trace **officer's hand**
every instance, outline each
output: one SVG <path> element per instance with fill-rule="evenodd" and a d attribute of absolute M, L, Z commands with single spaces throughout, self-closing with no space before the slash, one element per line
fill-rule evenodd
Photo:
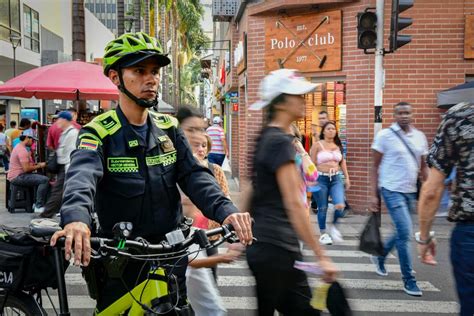
<path fill-rule="evenodd" d="M 66 237 L 65 246 L 65 254 L 66 260 L 70 260 L 71 256 L 72 246 L 74 243 L 74 256 L 75 260 L 74 265 L 79 266 L 81 262 L 85 266 L 89 265 L 91 252 L 90 239 L 91 232 L 87 224 L 80 222 L 73 222 L 66 225 L 63 230 L 56 232 L 52 237 L 50 243 L 53 247 L 56 243 L 58 238 L 62 237 Z"/>
<path fill-rule="evenodd" d="M 223 224 L 231 224 L 234 228 L 237 235 L 243 245 L 251 245 L 252 243 L 253 237 L 250 213 L 246 212 L 244 213 L 234 213 L 230 215 L 224 220 Z"/>

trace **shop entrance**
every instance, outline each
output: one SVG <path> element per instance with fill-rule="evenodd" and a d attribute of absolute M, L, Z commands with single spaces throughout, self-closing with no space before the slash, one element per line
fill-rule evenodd
<path fill-rule="evenodd" d="M 319 140 L 320 127 L 318 124 L 318 116 L 319 112 L 324 111 L 328 112 L 329 120 L 336 122 L 336 126 L 338 130 L 339 136 L 343 145 L 344 153 L 345 155 L 346 151 L 346 83 L 342 80 L 326 80 L 328 81 L 321 82 L 317 81 L 318 85 L 316 89 L 313 93 L 306 94 L 306 114 L 305 118 L 298 121 L 296 123 L 303 136 L 303 145 L 308 152 L 313 142 L 313 137 L 317 137 Z"/>

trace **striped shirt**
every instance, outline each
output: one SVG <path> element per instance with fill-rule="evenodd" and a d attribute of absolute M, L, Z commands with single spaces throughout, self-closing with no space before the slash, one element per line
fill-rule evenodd
<path fill-rule="evenodd" d="M 221 154 L 225 154 L 225 150 L 224 145 L 222 139 L 225 138 L 225 134 L 223 128 L 218 125 L 215 125 L 211 126 L 207 129 L 207 133 L 210 137 L 212 142 L 212 148 L 210 152 L 210 153 Z"/>

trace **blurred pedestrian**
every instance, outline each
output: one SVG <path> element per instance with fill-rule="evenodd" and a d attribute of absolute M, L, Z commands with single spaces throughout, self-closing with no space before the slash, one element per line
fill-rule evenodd
<path fill-rule="evenodd" d="M 198 109 L 194 107 L 186 105 L 179 106 L 176 116 L 178 120 L 180 127 L 183 131 L 189 143 L 191 142 L 192 136 L 196 133 L 201 134 L 205 132 L 205 128 L 206 126 L 204 121 L 202 115 Z"/>
<path fill-rule="evenodd" d="M 7 135 L 7 141 L 8 155 L 9 157 L 13 149 L 12 144 L 12 140 L 11 136 L 12 132 L 16 129 L 17 123 L 16 121 L 12 120 L 10 123 L 10 128 L 8 128 L 5 132 L 6 137 Z"/>
<path fill-rule="evenodd" d="M 33 187 L 37 187 L 36 192 L 36 201 L 34 210 L 36 214 L 43 212 L 48 188 L 48 177 L 35 173 L 36 171 L 45 167 L 46 163 L 42 162 L 38 163 L 34 162 L 31 155 L 28 151 L 27 148 L 31 147 L 34 141 L 38 141 L 34 135 L 32 129 L 24 130 L 18 138 L 20 142 L 13 150 L 11 155 L 10 166 L 7 176 L 7 178 L 12 184 L 22 186 Z"/>
<path fill-rule="evenodd" d="M 430 172 L 427 180 L 423 185 L 418 206 L 420 229 L 420 233 L 416 234 L 421 262 L 429 264 L 436 264 L 434 257 L 436 253 L 436 244 L 434 238 L 434 233 L 430 233 L 433 221 L 444 188 L 443 181 L 456 167 L 456 187 L 452 195 L 452 206 L 449 212 L 448 220 L 456 223 L 451 236 L 451 258 L 457 291 L 461 307 L 460 316 L 474 316 L 474 183 L 474 140 L 473 136 L 474 124 L 474 104 L 465 102 L 457 105 L 449 110 L 440 125 L 429 153 L 427 161 L 430 168 Z"/>
<path fill-rule="evenodd" d="M 77 116 L 77 110 L 73 108 L 68 109 L 68 110 L 60 112 L 52 117 L 56 119 L 53 124 L 49 127 L 48 132 L 46 144 L 48 149 L 51 151 L 56 151 L 59 145 L 59 140 L 63 132 L 63 129 L 58 122 L 59 120 L 59 114 L 66 112 L 70 113 L 72 118 L 71 123 L 77 130 L 81 130 L 81 126 L 76 122 Z"/>
<path fill-rule="evenodd" d="M 16 129 L 17 123 L 16 121 L 12 120 L 10 123 L 10 128 L 9 128 L 5 131 L 5 135 L 8 137 L 10 137 L 11 133 Z"/>
<path fill-rule="evenodd" d="M 208 157 L 209 161 L 218 165 L 222 166 L 223 163 L 226 156 L 228 156 L 228 149 L 224 130 L 222 127 L 222 120 L 219 116 L 213 117 L 213 125 L 207 128 L 207 134 L 211 137 L 212 143 L 212 149 Z"/>
<path fill-rule="evenodd" d="M 232 263 L 240 255 L 241 251 L 233 246 L 230 246 L 225 254 L 219 254 L 217 247 L 207 249 L 205 253 L 201 251 L 197 258 L 193 260 L 196 256 L 190 255 L 190 261 L 186 276 L 187 293 L 196 316 L 213 316 L 226 315 L 227 313 L 217 287 L 217 265 L 221 263 Z M 199 133 L 193 136 L 191 143 L 194 155 L 199 162 L 210 169 L 219 185 L 226 196 L 230 198 L 230 193 L 225 175 L 221 168 L 217 165 L 208 162 L 206 158 L 211 147 L 211 141 L 208 135 Z M 219 227 L 219 224 L 206 218 L 198 208 L 183 193 L 182 198 L 183 210 L 185 215 L 193 219 L 193 226 L 203 229 L 209 229 Z M 197 250 L 198 245 L 190 247 L 190 251 Z"/>
<path fill-rule="evenodd" d="M 425 135 L 411 125 L 412 119 L 412 106 L 406 102 L 399 102 L 394 107 L 394 115 L 396 122 L 391 127 L 378 132 L 372 145 L 373 158 L 371 211 L 380 211 L 380 202 L 379 193 L 380 191 L 396 230 L 384 244 L 384 255 L 379 257 L 370 257 L 376 268 L 376 273 L 381 276 L 388 276 L 385 266 L 385 261 L 387 256 L 395 246 L 397 250 L 404 284 L 403 289 L 408 295 L 421 296 L 422 292 L 418 286 L 412 268 L 410 249 L 410 239 L 412 235 L 412 222 L 410 213 L 415 212 L 417 189 L 417 181 L 421 175 L 426 180 L 428 170 L 425 161 L 428 150 L 427 141 Z"/>
<path fill-rule="evenodd" d="M 306 274 L 294 267 L 295 260 L 302 260 L 298 238 L 304 241 L 314 253 L 324 274 L 324 279 L 329 282 L 335 279 L 336 269 L 317 240 L 316 235 L 308 219 L 308 212 L 302 200 L 300 191 L 302 180 L 295 164 L 295 150 L 291 133 L 291 123 L 305 116 L 305 101 L 303 95 L 314 90 L 317 86 L 307 81 L 293 70 L 281 69 L 272 72 L 264 78 L 260 90 L 261 101 L 249 106 L 251 110 L 267 109 L 268 123 L 263 129 L 258 139 L 254 156 L 252 185 L 253 193 L 250 209 L 255 220 L 254 234 L 258 242 L 247 248 L 247 261 L 256 281 L 258 308 L 258 315 L 273 315 L 275 310 L 287 315 L 317 315 L 321 313 L 310 305 L 311 293 Z"/>
<path fill-rule="evenodd" d="M 24 131 L 31 128 L 31 123 L 30 119 L 24 118 L 22 118 L 20 122 L 19 128 L 12 131 L 10 135 L 10 141 L 12 145 L 12 150 L 19 142 L 20 144 L 20 140 L 19 138 L 23 131 Z"/>
<path fill-rule="evenodd" d="M 45 210 L 40 215 L 40 217 L 48 218 L 52 217 L 59 212 L 61 206 L 64 186 L 65 176 L 70 163 L 70 156 L 72 151 L 76 149 L 76 143 L 79 131 L 74 127 L 72 114 L 68 111 L 63 111 L 58 114 L 58 119 L 56 123 L 62 131 L 56 151 L 58 170 L 57 177 L 51 191 L 50 196 L 45 206 Z"/>
<path fill-rule="evenodd" d="M 321 235 L 320 240 L 320 244 L 329 245 L 334 241 L 339 242 L 343 241 L 342 235 L 336 226 L 338 219 L 343 216 L 345 205 L 344 199 L 345 193 L 344 183 L 341 177 L 344 174 L 346 189 L 350 189 L 351 184 L 347 167 L 346 162 L 342 153 L 342 145 L 337 132 L 335 122 L 327 122 L 322 128 L 318 142 L 314 144 L 312 152 L 312 160 L 316 162 L 316 166 L 318 170 L 318 185 L 320 189 L 314 193 L 318 207 L 318 223 Z M 329 196 L 331 198 L 335 208 L 332 224 L 329 228 L 329 234 L 326 230 L 326 221 Z"/>
<path fill-rule="evenodd" d="M 4 127 L 1 123 L 0 126 L 0 158 L 5 172 L 8 172 L 9 167 L 8 146 L 8 138 L 5 134 L 4 131 Z"/>

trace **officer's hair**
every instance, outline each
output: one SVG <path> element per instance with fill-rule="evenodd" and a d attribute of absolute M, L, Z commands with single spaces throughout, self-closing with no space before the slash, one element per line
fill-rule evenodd
<path fill-rule="evenodd" d="M 180 124 L 184 121 L 189 118 L 195 117 L 202 118 L 203 116 L 200 111 L 200 110 L 194 107 L 187 105 L 181 105 L 178 110 L 176 116 L 177 119 Z"/>

